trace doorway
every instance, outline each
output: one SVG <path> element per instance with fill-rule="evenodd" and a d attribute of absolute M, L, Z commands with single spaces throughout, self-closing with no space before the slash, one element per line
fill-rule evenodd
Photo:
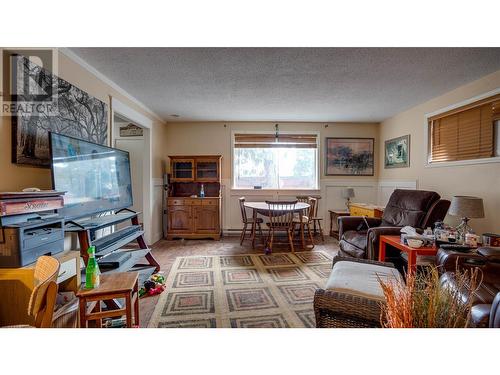
<path fill-rule="evenodd" d="M 151 161 L 152 157 L 151 144 L 151 129 L 153 124 L 152 120 L 128 106 L 116 98 L 112 98 L 112 146 L 130 152 L 133 198 L 134 202 L 132 209 L 142 212 L 139 216 L 139 222 L 143 225 L 145 241 L 149 244 L 154 243 L 153 234 L 153 217 L 152 180 Z M 120 128 L 128 125 L 132 124 L 141 130 L 142 135 L 124 136 L 124 133 L 120 134 Z"/>
<path fill-rule="evenodd" d="M 114 125 L 113 134 L 115 134 L 114 141 L 114 147 L 129 152 L 132 182 L 133 202 L 131 209 L 142 213 L 138 216 L 140 224 L 143 224 L 143 178 L 144 152 L 145 146 L 144 135 L 139 133 L 144 130 L 139 126 L 123 118 L 119 115 L 115 113 L 114 116 Z M 136 131 L 130 131 L 130 129 L 134 130 L 137 127 Z"/>

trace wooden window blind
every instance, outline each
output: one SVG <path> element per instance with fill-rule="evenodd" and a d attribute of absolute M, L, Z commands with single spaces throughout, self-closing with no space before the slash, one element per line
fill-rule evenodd
<path fill-rule="evenodd" d="M 429 162 L 434 163 L 476 159 L 493 157 L 495 144 L 494 122 L 500 118 L 500 95 L 497 95 L 429 118 L 428 121 L 430 145 Z"/>
<path fill-rule="evenodd" d="M 313 134 L 280 134 L 277 138 L 275 134 L 235 134 L 235 140 L 234 147 L 237 148 L 317 148 L 317 136 Z"/>

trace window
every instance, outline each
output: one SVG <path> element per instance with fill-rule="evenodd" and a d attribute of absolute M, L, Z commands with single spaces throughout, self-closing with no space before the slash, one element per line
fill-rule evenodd
<path fill-rule="evenodd" d="M 234 188 L 252 189 L 258 185 L 263 189 L 318 189 L 318 173 L 317 136 L 309 134 L 281 134 L 277 137 L 273 134 L 234 134 L 233 183 Z"/>
<path fill-rule="evenodd" d="M 436 164 L 444 162 L 449 162 L 490 158 L 498 156 L 498 131 L 500 116 L 500 94 L 490 97 L 429 118 L 428 117 L 429 147 L 428 160 L 429 164 Z"/>

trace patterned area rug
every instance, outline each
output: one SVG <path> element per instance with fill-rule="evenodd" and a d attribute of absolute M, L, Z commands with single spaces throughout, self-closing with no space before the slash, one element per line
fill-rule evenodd
<path fill-rule="evenodd" d="M 314 293 L 317 288 L 323 287 L 331 270 L 331 256 L 321 251 L 308 251 L 306 252 L 265 254 L 179 257 L 175 261 L 166 282 L 166 291 L 161 295 L 148 327 L 171 328 L 217 328 L 280 328 L 315 327 L 315 319 L 312 305 Z"/>

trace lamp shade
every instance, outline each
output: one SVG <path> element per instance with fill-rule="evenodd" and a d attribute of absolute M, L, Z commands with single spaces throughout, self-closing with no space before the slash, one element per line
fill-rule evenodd
<path fill-rule="evenodd" d="M 454 196 L 451 203 L 450 208 L 448 213 L 453 216 L 465 217 L 470 218 L 484 218 L 484 210 L 483 201 L 481 198 L 469 196 Z"/>
<path fill-rule="evenodd" d="M 342 194 L 342 198 L 346 199 L 351 198 L 353 198 L 355 196 L 353 188 L 343 188 L 341 194 Z"/>

